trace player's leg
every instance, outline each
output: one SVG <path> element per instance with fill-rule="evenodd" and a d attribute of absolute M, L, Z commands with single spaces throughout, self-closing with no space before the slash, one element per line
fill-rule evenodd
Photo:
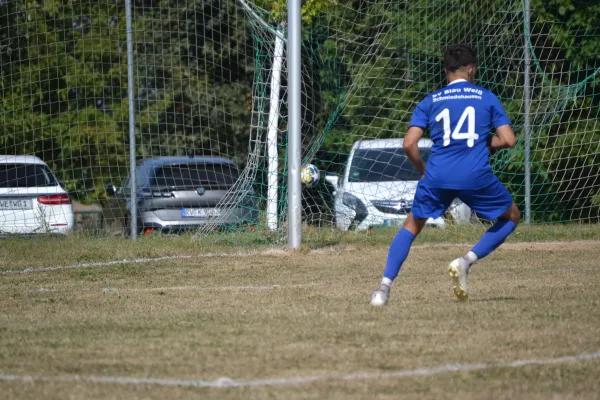
<path fill-rule="evenodd" d="M 469 253 L 469 259 L 474 262 L 485 257 L 498 248 L 515 229 L 520 221 L 521 216 L 519 210 L 513 201 L 509 208 L 498 218 L 497 222 L 486 231 L 480 240 Z"/>
<path fill-rule="evenodd" d="M 389 297 L 391 287 L 408 255 L 413 242 L 416 237 L 422 230 L 428 218 L 436 218 L 442 215 L 454 198 L 452 194 L 441 189 L 431 189 L 419 184 L 413 203 L 412 209 L 404 223 L 402 228 L 393 239 L 389 251 L 387 261 L 380 287 L 372 293 L 371 304 L 377 306 L 381 306 L 386 304 Z"/>
<path fill-rule="evenodd" d="M 447 269 L 454 282 L 454 292 L 457 298 L 464 300 L 468 299 L 467 276 L 472 265 L 488 255 L 502 244 L 515 229 L 520 220 L 520 212 L 506 189 L 496 178 L 489 186 L 481 190 L 463 191 L 459 194 L 460 198 L 476 212 L 489 220 L 498 220 L 495 224 L 486 231 L 478 243 L 464 256 L 452 261 Z"/>
<path fill-rule="evenodd" d="M 387 303 L 392 285 L 409 253 L 410 249 L 414 240 L 422 230 L 427 219 L 415 219 L 412 212 L 410 212 L 401 229 L 396 235 L 392 241 L 389 250 L 386 265 L 380 287 L 372 293 L 371 300 L 371 305 L 377 306 L 381 306 Z"/>
<path fill-rule="evenodd" d="M 410 248 L 414 240 L 422 230 L 427 219 L 415 219 L 411 211 L 405 221 L 402 228 L 393 239 L 391 243 L 382 280 L 382 284 L 390 286 L 398 274 L 402 265 L 406 259 L 410 250 Z"/>

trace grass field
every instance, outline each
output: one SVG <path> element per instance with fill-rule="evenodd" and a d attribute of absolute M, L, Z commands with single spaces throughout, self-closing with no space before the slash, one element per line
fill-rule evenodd
<path fill-rule="evenodd" d="M 124 398 L 130 399 L 225 398 L 458 398 L 462 399 L 501 398 L 600 398 L 600 241 L 509 243 L 475 267 L 470 277 L 470 303 L 455 302 L 445 267 L 449 261 L 465 252 L 467 245 L 430 243 L 438 241 L 424 236 L 413 250 L 385 309 L 374 309 L 368 304 L 370 293 L 378 284 L 392 231 L 366 236 L 341 236 L 333 233 L 308 240 L 308 245 L 293 253 L 257 245 L 241 247 L 242 239 L 231 238 L 216 243 L 178 238 L 147 237 L 134 244 L 124 241 L 78 239 L 6 240 L 0 243 L 0 392 L 5 399 Z M 472 241 L 479 232 L 449 232 L 456 242 Z M 549 237 L 528 232 L 527 238 L 540 241 Z M 583 236 L 592 239 L 597 231 Z"/>

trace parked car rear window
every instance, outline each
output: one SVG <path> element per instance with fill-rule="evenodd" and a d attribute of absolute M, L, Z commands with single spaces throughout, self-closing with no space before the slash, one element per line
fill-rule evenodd
<path fill-rule="evenodd" d="M 158 186 L 181 187 L 196 187 L 200 186 L 209 188 L 212 187 L 232 186 L 238 178 L 239 174 L 238 170 L 232 165 L 216 163 L 217 164 L 188 164 L 170 165 L 161 167 L 156 170 L 155 176 L 152 184 Z"/>
<path fill-rule="evenodd" d="M 384 148 L 380 149 L 360 149 L 355 151 L 350 168 L 348 182 L 374 182 L 397 181 L 412 181 L 419 180 L 420 176 L 406 155 L 402 148 Z M 426 163 L 431 153 L 430 149 L 420 149 L 423 160 Z"/>
<path fill-rule="evenodd" d="M 0 164 L 0 187 L 4 188 L 21 187 L 42 187 L 57 186 L 58 184 L 54 176 L 48 167 L 42 164 L 23 164 L 12 163 L 8 164 Z"/>

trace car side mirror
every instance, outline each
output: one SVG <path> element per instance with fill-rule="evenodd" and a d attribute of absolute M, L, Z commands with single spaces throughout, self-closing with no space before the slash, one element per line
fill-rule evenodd
<path fill-rule="evenodd" d="M 108 196 L 115 196 L 116 194 L 116 189 L 112 183 L 108 183 L 106 187 L 105 191 Z"/>
<path fill-rule="evenodd" d="M 332 185 L 334 189 L 334 196 L 336 191 L 340 188 L 338 187 L 339 183 L 339 176 L 336 174 L 327 174 L 325 178 L 325 181 Z"/>
<path fill-rule="evenodd" d="M 332 185 L 336 190 L 338 187 L 339 180 L 339 176 L 336 174 L 327 174 L 325 178 L 325 181 Z"/>

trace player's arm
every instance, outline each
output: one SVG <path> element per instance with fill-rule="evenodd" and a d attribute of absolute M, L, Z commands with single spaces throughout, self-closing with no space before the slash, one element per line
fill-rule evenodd
<path fill-rule="evenodd" d="M 416 126 L 411 126 L 408 130 L 405 136 L 403 144 L 404 151 L 411 162 L 422 177 L 424 176 L 425 172 L 425 164 L 422 159 L 420 151 L 418 147 L 418 143 L 419 139 L 423 136 L 425 130 L 420 127 Z"/>
<path fill-rule="evenodd" d="M 492 119 L 492 125 L 496 130 L 497 136 L 490 135 L 488 138 L 488 145 L 492 150 L 496 150 L 513 147 L 516 143 L 516 138 L 511 126 L 511 122 L 497 97 L 493 94 L 490 95 L 490 108 Z"/>
<path fill-rule="evenodd" d="M 509 148 L 513 147 L 516 143 L 516 137 L 512 128 L 509 124 L 505 124 L 496 128 L 497 135 L 490 135 L 488 141 L 488 146 L 492 149 L 497 150 L 502 149 Z"/>

